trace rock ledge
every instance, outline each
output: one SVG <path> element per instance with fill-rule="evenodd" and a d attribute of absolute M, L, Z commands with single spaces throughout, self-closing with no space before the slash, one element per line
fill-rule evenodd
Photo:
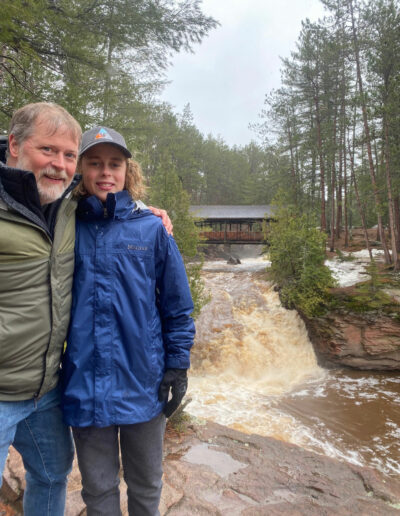
<path fill-rule="evenodd" d="M 372 370 L 389 371 L 400 370 L 400 321 L 383 314 L 375 313 L 360 314 L 338 310 L 330 312 L 323 317 L 309 318 L 302 316 L 319 362 L 324 367 L 336 367 L 345 366 L 365 370 Z"/>
<path fill-rule="evenodd" d="M 362 468 L 338 461 L 271 438 L 245 434 L 213 423 L 196 421 L 188 426 L 184 433 L 179 433 L 168 427 L 165 444 L 164 485 L 160 509 L 162 515 L 174 516 L 213 515 L 245 516 L 278 515 L 303 516 L 339 515 L 348 516 L 356 514 L 372 516 L 400 515 L 400 480 L 385 476 L 370 468 Z M 85 514 L 79 491 L 79 474 L 76 467 L 70 477 L 66 516 L 76 516 Z M 11 453 L 6 474 L 20 478 L 21 470 L 16 452 Z M 12 504 L 0 506 L 0 514 L 11 516 L 22 514 L 17 506 L 21 496 L 20 491 Z M 123 488 L 121 496 L 124 515 L 126 513 L 126 493 Z M 23 482 L 19 479 L 19 489 L 23 489 Z"/>

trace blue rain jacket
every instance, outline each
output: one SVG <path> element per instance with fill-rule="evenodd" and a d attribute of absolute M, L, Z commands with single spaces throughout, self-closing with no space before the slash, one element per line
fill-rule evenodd
<path fill-rule="evenodd" d="M 195 333 L 194 322 L 190 316 L 193 306 L 183 261 L 173 238 L 168 235 L 160 219 L 146 209 L 138 209 L 127 191 L 107 195 L 106 209 L 96 196 L 81 200 L 78 206 L 77 217 L 72 311 L 66 350 L 63 359 L 61 380 L 63 388 L 62 406 L 65 423 L 77 427 L 128 424 L 149 421 L 161 412 L 163 405 L 158 400 L 158 389 L 166 368 L 190 368 L 189 356 Z"/>

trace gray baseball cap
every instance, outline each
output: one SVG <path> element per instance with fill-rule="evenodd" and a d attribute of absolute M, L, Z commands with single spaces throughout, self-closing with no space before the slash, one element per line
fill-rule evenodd
<path fill-rule="evenodd" d="M 98 126 L 83 133 L 82 138 L 79 154 L 80 156 L 86 152 L 89 149 L 96 145 L 103 143 L 109 143 L 114 145 L 120 149 L 127 157 L 131 158 L 132 156 L 131 152 L 127 149 L 126 143 L 122 135 L 116 131 L 112 129 L 102 126 Z"/>

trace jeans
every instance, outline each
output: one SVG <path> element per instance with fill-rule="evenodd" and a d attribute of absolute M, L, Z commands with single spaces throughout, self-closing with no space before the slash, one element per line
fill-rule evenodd
<path fill-rule="evenodd" d="M 21 401 L 0 401 L 0 467 L 3 472 L 10 443 L 21 454 L 26 471 L 26 487 L 23 503 L 25 516 L 63 516 L 66 496 L 67 476 L 71 470 L 74 452 L 70 429 L 64 425 L 60 408 L 60 394 L 57 387 L 40 398 Z"/>
<path fill-rule="evenodd" d="M 162 485 L 162 459 L 163 441 L 166 417 L 162 414 L 147 422 L 129 425 L 112 426 L 101 428 L 93 427 L 73 428 L 73 432 L 79 466 L 82 477 L 82 497 L 87 506 L 87 516 L 120 516 L 119 472 L 120 468 L 118 434 L 120 434 L 121 454 L 124 472 L 124 476 L 128 489 L 128 507 L 129 515 L 140 516 L 156 516 L 160 514 L 158 508 L 160 500 Z"/>

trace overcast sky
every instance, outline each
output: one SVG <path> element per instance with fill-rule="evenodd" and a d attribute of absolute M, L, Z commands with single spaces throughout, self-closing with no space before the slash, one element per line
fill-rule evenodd
<path fill-rule="evenodd" d="M 196 45 L 194 54 L 182 53 L 175 56 L 167 77 L 171 82 L 165 89 L 161 99 L 172 104 L 175 112 L 181 113 L 185 104 L 190 103 L 195 125 L 205 135 L 210 133 L 215 137 L 220 136 L 230 145 L 245 145 L 256 138 L 256 134 L 248 128 L 249 123 L 257 122 L 264 103 L 265 94 L 280 86 L 281 57 L 288 57 L 294 48 L 301 29 L 301 21 L 308 17 L 311 21 L 316 21 L 326 13 L 319 0 L 202 0 L 202 11 L 220 21 L 221 25 L 212 31 L 201 45 Z"/>

